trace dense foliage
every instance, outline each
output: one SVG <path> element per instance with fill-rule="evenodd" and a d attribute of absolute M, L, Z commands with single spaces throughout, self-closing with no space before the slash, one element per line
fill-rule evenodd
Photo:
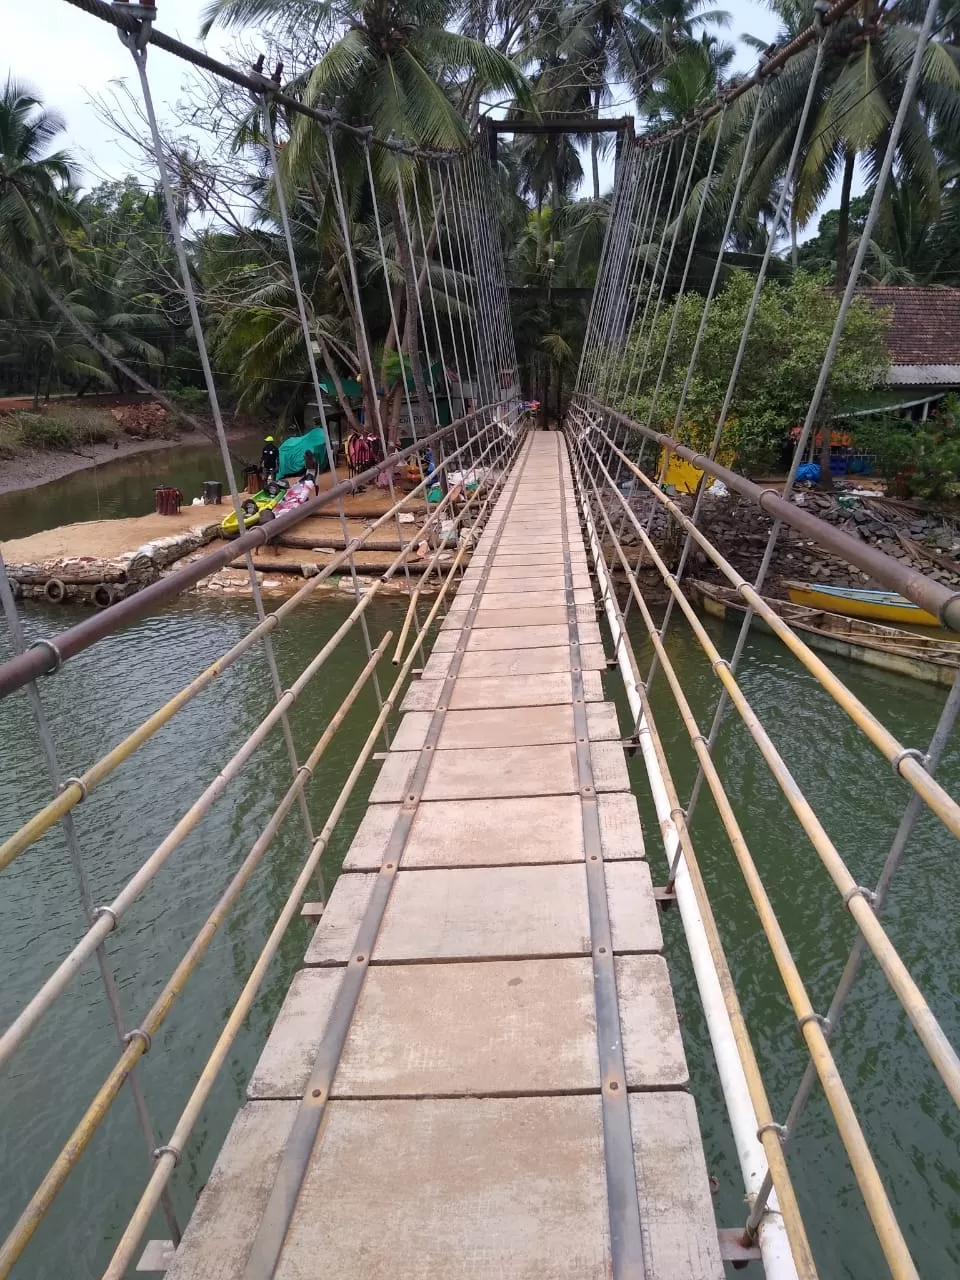
<path fill-rule="evenodd" d="M 856 444 L 859 449 L 874 456 L 878 470 L 892 482 L 894 491 L 900 496 L 939 499 L 945 497 L 960 480 L 960 396 L 948 395 L 925 421 L 917 422 L 881 415 L 871 416 L 861 421 L 856 430 Z"/>
<path fill-rule="evenodd" d="M 823 279 L 799 271 L 788 284 L 768 281 L 761 292 L 720 443 L 720 453 L 746 469 L 764 469 L 778 460 L 792 430 L 802 425 L 840 304 L 834 292 L 824 287 Z M 680 412 L 688 364 L 704 308 L 702 296 L 688 292 L 681 301 L 673 342 L 667 347 L 673 309 L 659 317 L 648 339 L 637 339 L 629 346 L 622 364 L 611 370 L 611 383 L 639 390 L 620 402 L 625 411 L 704 452 L 709 450 L 720 416 L 755 283 L 748 273 L 736 270 L 710 310 L 702 341 L 709 358 L 698 361 Z M 829 422 L 837 408 L 882 383 L 886 367 L 885 314 L 858 300 L 851 308 L 822 407 L 823 421 Z"/>
<path fill-rule="evenodd" d="M 639 129 L 661 129 L 699 110 L 730 82 L 733 48 L 718 37 L 729 16 L 699 0 L 497 0 L 212 0 L 204 26 L 229 28 L 282 64 L 286 91 L 378 131 L 431 147 L 461 145 L 491 110 L 552 120 L 633 110 Z M 127 389 L 126 368 L 182 395 L 203 385 L 171 247 L 172 226 L 150 181 L 134 177 L 88 189 L 62 142 L 64 124 L 26 88 L 10 81 L 0 96 L 0 391 L 44 399 L 57 390 Z M 434 194 L 422 169 L 378 147 L 370 153 L 380 200 L 374 209 L 362 145 L 344 133 L 334 137 L 360 286 L 359 309 L 349 295 L 343 235 L 333 204 L 327 135 L 308 119 L 278 115 L 274 123 L 317 357 L 349 422 L 357 409 L 342 387 L 360 371 L 364 324 L 393 427 L 400 414 L 402 366 L 422 393 L 430 339 L 416 319 L 416 296 L 430 294 L 445 334 L 452 331 L 460 265 L 455 237 L 438 235 L 431 219 Z M 262 124 L 244 91 L 210 81 L 188 90 L 177 118 L 163 121 L 177 192 L 176 220 L 188 246 L 203 322 L 221 384 L 241 405 L 290 421 L 311 396 Z M 608 217 L 611 134 L 501 137 L 495 179 L 524 392 L 557 413 L 573 384 Z M 864 222 L 865 200 L 850 194 L 856 161 L 873 180 L 922 16 L 913 0 L 890 6 L 883 1 L 852 9 L 830 35 L 772 276 L 785 282 L 794 264 L 842 281 Z M 921 83 L 866 264 L 867 281 L 960 283 L 960 23 L 946 11 L 923 63 Z M 720 177 L 707 201 L 688 285 L 702 292 L 719 248 L 733 267 L 751 262 L 765 240 L 812 64 L 812 47 L 769 83 L 744 208 L 728 242 L 720 245 L 726 205 L 756 98 L 751 90 L 727 112 L 719 145 Z M 833 304 L 815 280 L 799 275 L 789 287 L 764 293 L 758 349 L 751 351 L 729 430 L 743 462 L 773 453 L 782 426 L 796 423 L 813 353 Z M 700 440 L 716 417 L 715 371 L 727 356 L 748 283 L 727 270 L 713 321 L 711 366 L 697 375 L 681 425 Z M 656 416 L 671 425 L 678 371 L 700 303 L 693 295 L 684 301 L 676 349 L 665 370 Z M 790 236 L 810 224 L 836 178 L 842 178 L 840 209 L 824 214 L 819 235 L 791 253 Z M 813 0 L 772 0 L 786 39 L 811 21 Z M 135 99 L 120 97 L 112 118 L 131 145 L 147 136 Z M 874 323 L 863 313 L 864 333 L 850 336 L 851 366 L 862 349 L 872 361 L 862 380 L 883 364 Z M 712 135 L 708 129 L 690 190 L 701 194 Z M 397 324 L 391 322 L 378 246 L 382 235 Z M 673 263 L 684 261 L 688 219 L 681 225 Z M 666 334 L 659 321 L 652 346 L 651 370 Z M 793 335 L 790 351 L 775 342 L 780 323 Z M 831 387 L 834 398 L 855 378 L 852 369 Z M 404 213 L 420 202 L 423 217 L 408 227 Z M 667 300 L 678 282 L 676 265 L 667 280 Z M 204 121 L 202 143 L 190 121 Z"/>

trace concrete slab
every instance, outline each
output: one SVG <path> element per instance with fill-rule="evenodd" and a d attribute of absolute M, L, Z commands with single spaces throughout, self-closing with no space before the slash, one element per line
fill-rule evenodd
<path fill-rule="evenodd" d="M 242 1275 L 261 1217 L 278 1170 L 282 1152 L 299 1104 L 292 1102 L 250 1102 L 239 1111 L 197 1202 L 173 1261 L 166 1274 L 167 1280 L 221 1280 Z"/>
<path fill-rule="evenodd" d="M 725 1272 L 719 1253 L 718 1240 L 694 1101 L 687 1093 L 676 1092 L 634 1094 L 630 1095 L 630 1113 L 644 1237 L 647 1280 L 721 1280 Z"/>
<path fill-rule="evenodd" d="M 523 593 L 524 608 L 535 609 L 566 604 L 566 597 L 562 588 L 553 590 L 531 590 Z M 517 605 L 517 593 L 510 591 L 492 591 L 486 588 L 482 595 L 482 610 L 508 610 Z M 472 603 L 473 594 L 460 592 L 451 606 L 450 613 L 466 611 Z M 574 603 L 578 605 L 592 605 L 594 599 L 592 591 L 582 589 L 573 591 Z"/>
<path fill-rule="evenodd" d="M 580 791 L 574 744 L 552 744 L 548 745 L 465 749 L 436 751 L 422 793 L 422 799 L 495 798 L 517 796 L 553 795 Z M 417 752 L 390 752 L 371 793 L 371 803 L 400 802 L 407 793 L 409 778 L 417 761 Z M 594 764 L 594 785 L 597 791 L 614 791 L 623 789 L 618 771 L 608 766 L 606 748 L 617 744 L 592 743 L 591 754 Z M 621 772 L 626 773 L 620 752 Z"/>
<path fill-rule="evenodd" d="M 591 702 L 586 705 L 588 736 L 591 741 L 614 740 L 620 740 L 620 731 L 615 704 L 608 702 Z"/>
<path fill-rule="evenodd" d="M 435 752 L 422 792 L 423 800 L 482 799 L 562 794 L 580 791 L 574 744 L 545 744 L 529 746 L 500 746 L 492 748 L 446 749 Z M 409 781 L 418 759 L 418 752 L 391 751 L 370 794 L 371 803 L 400 803 L 408 793 Z M 597 792 L 625 790 L 626 768 L 621 751 L 617 743 L 591 743 L 594 783 Z"/>
<path fill-rule="evenodd" d="M 594 778 L 594 785 L 597 791 L 629 791 L 630 785 L 625 756 L 622 747 L 616 742 L 601 741 L 591 744 L 591 761 Z"/>
<path fill-rule="evenodd" d="M 484 605 L 477 612 L 473 625 L 475 630 L 487 627 L 501 628 L 563 623 L 567 622 L 567 612 L 565 606 L 559 605 L 537 607 L 489 608 Z M 596 622 L 597 614 L 594 605 L 584 604 L 576 608 L 576 619 L 577 623 Z M 462 626 L 462 613 L 448 616 L 441 625 L 442 630 Z"/>
<path fill-rule="evenodd" d="M 503 575 L 499 572 L 491 572 L 486 581 L 486 591 L 490 593 L 505 594 L 525 593 L 539 591 L 564 591 L 566 586 L 564 573 L 551 571 L 540 574 L 529 574 L 522 576 Z M 580 591 L 591 591 L 591 581 L 587 572 L 576 572 L 571 575 L 571 584 L 574 589 Z M 476 584 L 470 582 L 471 587 Z"/>
<path fill-rule="evenodd" d="M 555 576 L 563 582 L 563 560 L 561 556 L 556 556 L 552 563 L 543 563 L 533 566 L 522 563 L 499 563 L 496 558 L 490 568 L 490 577 L 504 582 L 535 577 L 541 572 L 545 575 Z M 474 557 L 464 577 L 464 581 L 471 581 L 471 575 L 478 579 L 484 567 Z M 573 571 L 590 581 L 590 575 L 585 568 L 578 567 Z M 581 556 L 578 561 L 578 566 L 584 562 Z"/>
<path fill-rule="evenodd" d="M 437 745 L 438 750 L 469 747 L 540 745 L 574 741 L 573 706 L 558 704 L 543 707 L 527 708 L 521 716 L 512 708 L 501 708 L 447 712 Z M 404 717 L 392 743 L 392 750 L 419 750 L 423 745 L 432 715 L 428 712 L 409 713 Z"/>
<path fill-rule="evenodd" d="M 584 857 L 580 803 L 577 795 L 488 799 L 421 803 L 414 819 L 401 864 L 403 868 L 457 866 L 487 866 L 578 861 Z M 371 805 L 353 840 L 344 863 L 344 870 L 378 869 L 398 808 L 397 804 Z M 609 836 L 611 851 L 634 844 L 623 835 L 624 823 L 613 823 Z M 605 803 L 618 797 L 599 797 L 602 834 Z"/>
<path fill-rule="evenodd" d="M 587 670 L 606 670 L 606 661 L 602 645 L 582 646 L 573 651 L 577 661 L 572 658 L 569 645 L 540 648 L 525 647 L 520 649 L 464 653 L 457 678 L 464 679 L 483 677 L 539 675 L 570 671 L 574 665 Z M 448 674 L 453 653 L 433 653 L 424 668 L 423 679 L 443 678 Z"/>
<path fill-rule="evenodd" d="M 604 1181 L 602 1131 L 599 1097 L 589 1097 L 333 1102 L 314 1161 L 307 1174 L 275 1280 L 315 1280 L 318 1259 L 322 1259 L 324 1273 L 342 1280 L 491 1280 L 605 1280 L 609 1273 L 608 1216 Z"/>
<path fill-rule="evenodd" d="M 591 958 L 374 966 L 368 972 L 332 1089 L 334 1097 L 401 1097 L 540 1094 L 599 1088 L 599 1081 Z"/>
<path fill-rule="evenodd" d="M 486 678 L 479 677 L 455 681 L 449 702 L 449 708 L 463 710 L 496 707 L 530 707 L 572 702 L 571 675 L 564 673 L 545 673 L 533 676 L 502 676 Z M 421 679 L 410 685 L 400 707 L 401 711 L 434 710 L 438 705 L 445 686 L 442 680 Z M 599 671 L 585 671 L 583 676 L 584 696 L 587 701 L 602 701 L 602 686 Z"/>
<path fill-rule="evenodd" d="M 326 1026 L 342 977 L 343 969 L 330 967 L 300 970 L 294 976 L 262 1053 L 247 1086 L 247 1099 L 271 1099 L 300 1097 L 312 1070 L 320 1039 Z"/>
<path fill-rule="evenodd" d="M 613 792 L 598 796 L 599 822 L 604 859 L 630 859 L 643 858 L 645 854 L 643 834 L 636 799 L 630 792 Z"/>
<path fill-rule="evenodd" d="M 508 626 L 500 628 L 474 628 L 469 635 L 466 647 L 467 652 L 532 647 L 556 647 L 569 643 L 569 630 L 565 622 L 543 626 Z M 459 630 L 452 629 L 438 633 L 433 648 L 434 653 L 452 651 L 461 643 Z M 577 623 L 581 645 L 601 643 L 601 634 L 599 626 L 594 617 L 594 621 Z"/>
<path fill-rule="evenodd" d="M 333 886 L 323 914 L 308 948 L 308 955 L 317 957 L 311 963 L 323 964 L 342 963 L 352 954 L 358 928 L 369 899 L 376 873 L 350 873 L 340 875 Z"/>
<path fill-rule="evenodd" d="M 616 953 L 634 952 L 641 953 L 661 952 L 663 943 L 658 909 L 654 898 L 650 870 L 645 861 L 611 861 L 604 865 L 613 948 Z"/>
<path fill-rule="evenodd" d="M 500 798 L 495 801 L 467 800 L 421 804 L 413 822 L 402 861 L 404 867 L 503 865 L 574 861 L 584 858 L 582 823 L 578 796 L 559 796 Z M 604 860 L 633 860 L 645 857 L 643 834 L 635 799 L 630 793 L 612 793 L 598 795 L 599 822 Z M 368 810 L 354 838 L 344 863 L 344 870 L 378 869 L 399 807 L 395 804 L 372 804 Z"/>
<path fill-rule="evenodd" d="M 648 1089 L 679 1088 L 687 1085 L 689 1078 L 667 965 L 661 955 L 630 955 L 616 957 L 615 966 L 624 1057 L 628 1088 Z"/>

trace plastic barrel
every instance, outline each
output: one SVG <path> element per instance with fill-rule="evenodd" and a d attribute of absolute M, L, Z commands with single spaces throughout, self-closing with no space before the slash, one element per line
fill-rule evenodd
<path fill-rule="evenodd" d="M 214 480 L 203 481 L 203 501 L 204 505 L 220 505 L 222 500 L 222 482 Z"/>
<path fill-rule="evenodd" d="M 156 513 L 163 515 L 177 515 L 184 497 L 178 488 L 167 486 L 159 486 L 155 490 Z"/>

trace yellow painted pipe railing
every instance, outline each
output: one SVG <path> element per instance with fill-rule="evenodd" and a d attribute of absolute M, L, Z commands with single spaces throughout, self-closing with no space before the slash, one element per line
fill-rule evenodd
<path fill-rule="evenodd" d="M 124 1050 L 0 1249 L 0 1280 L 10 1272 L 102 1122 L 136 1063 L 151 1048 L 152 1040 L 203 957 L 226 916 L 268 850 L 277 831 L 313 775 L 313 771 L 392 639 L 391 631 L 382 638 L 245 859 L 139 1027 L 130 1033 Z M 10 1055 L 62 992 L 99 944 L 218 795 L 239 772 L 259 744 L 364 613 L 385 581 L 399 568 L 412 543 L 408 544 L 360 601 L 340 627 L 152 855 L 0 1039 L 0 1062 Z M 277 921 L 206 1066 L 171 1142 L 158 1153 L 158 1164 L 140 1206 L 156 1191 L 157 1202 L 177 1160 L 172 1158 L 175 1137 L 190 1131 L 249 1009 L 300 901 L 412 668 L 417 650 L 415 645 L 401 669 L 319 837 L 315 841 Z M 518 434 L 498 475 L 480 505 L 459 552 L 450 565 L 418 635 L 432 627 L 473 536 L 486 517 L 522 447 L 523 436 Z M 132 1220 L 117 1252 L 134 1249 L 149 1219 L 149 1212 Z M 455 527 L 474 511 L 467 503 L 454 519 Z M 252 643 L 262 631 L 256 629 L 241 642 Z M 122 1276 L 128 1263 L 124 1262 L 110 1273 Z"/>
<path fill-rule="evenodd" d="M 628 559 L 610 521 L 595 480 L 587 473 L 596 503 L 652 645 L 662 667 L 691 745 L 699 762 L 754 905 L 792 1007 L 800 1032 L 806 1043 L 892 1275 L 899 1280 L 913 1280 L 918 1275 L 863 1132 L 829 1046 L 825 1031 L 813 1006 L 716 767 Z"/>

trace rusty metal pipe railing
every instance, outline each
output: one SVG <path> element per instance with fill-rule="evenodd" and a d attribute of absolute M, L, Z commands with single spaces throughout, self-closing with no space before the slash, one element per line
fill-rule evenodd
<path fill-rule="evenodd" d="M 120 919 L 240 771 L 280 718 L 291 706 L 376 597 L 385 580 L 381 578 L 359 601 L 348 616 L 285 694 L 271 709 L 227 763 L 110 904 L 101 908 L 94 924 L 48 977 L 34 996 L 0 1038 L 0 1066 L 7 1060 L 72 982 L 97 948 L 116 927 Z M 493 490 L 486 500 L 472 527 L 476 528 L 497 490 Z M 409 545 L 394 559 L 394 569 L 409 550 Z"/>
<path fill-rule="evenodd" d="M 381 525 L 394 518 L 395 511 L 413 500 L 430 481 L 425 478 L 361 534 L 355 537 L 326 565 L 228 651 L 217 659 L 108 753 L 75 778 L 68 780 L 57 795 L 0 845 L 0 872 L 79 804 L 118 767 L 132 756 L 138 748 L 170 721 L 178 711 L 202 692 L 220 675 L 230 667 L 266 633 L 271 632 L 359 549 L 363 547 Z M 403 550 L 407 555 L 412 547 L 440 518 L 451 498 L 448 494 L 428 517 Z M 448 457 L 456 457 L 470 448 L 480 435 L 473 437 Z M 500 442 L 496 440 L 482 452 L 475 466 Z"/>
<path fill-rule="evenodd" d="M 149 1048 L 152 1037 L 195 968 L 229 908 L 252 873 L 295 798 L 299 786 L 301 790 L 337 728 L 393 637 L 387 632 L 267 826 L 128 1046 L 100 1089 L 0 1250 L 0 1280 L 5 1279 L 111 1107 L 128 1072 Z M 258 991 L 287 928 L 365 766 L 415 660 L 415 648 L 404 663 L 325 824 L 312 849 L 219 1038 L 169 1142 L 157 1150 L 157 1167 L 127 1228 L 106 1274 L 110 1276 L 123 1276 L 150 1218 L 154 1194 L 157 1202 L 178 1162 L 186 1141 Z M 433 623 L 453 580 L 456 564 L 452 564 L 424 623 L 424 631 Z M 475 519 L 473 529 L 481 522 L 492 492 Z M 514 444 L 511 463 L 520 444 L 520 438 Z"/>
<path fill-rule="evenodd" d="M 856 881 L 740 687 L 729 666 L 711 640 L 705 628 L 622 494 L 614 488 L 609 472 L 594 449 L 600 470 L 629 513 L 629 517 L 658 572 L 679 606 L 783 794 L 800 823 L 868 945 L 956 1104 L 960 1107 L 960 1059 L 868 902 L 866 891 Z"/>
<path fill-rule="evenodd" d="M 788 525 L 820 546 L 867 573 L 884 587 L 897 592 L 937 617 L 946 628 L 960 631 L 960 594 L 912 569 L 780 497 L 775 491 L 766 489 L 704 455 L 614 409 L 588 398 L 589 407 L 621 425 L 648 438 L 713 477 L 722 480 L 726 487 L 759 507 L 763 512 Z"/>
<path fill-rule="evenodd" d="M 376 596 L 376 585 L 357 604 L 342 624 L 277 703 L 270 710 L 231 758 L 112 901 L 100 909 L 93 925 L 47 978 L 38 991 L 0 1038 L 0 1065 L 4 1064 L 68 987 L 99 946 L 117 927 L 120 920 L 230 784 L 240 773 L 247 762 L 339 645 Z"/>
<path fill-rule="evenodd" d="M 650 640 L 660 662 L 690 742 L 701 766 L 752 900 L 817 1075 L 823 1089 L 892 1275 L 902 1280 L 913 1280 L 918 1275 L 865 1137 L 833 1057 L 824 1027 L 815 1011 L 717 769 L 632 569 L 615 533 L 593 477 L 589 477 L 607 532 L 612 541 Z"/>
<path fill-rule="evenodd" d="M 668 827 L 677 840 L 677 859 L 682 858 L 689 877 L 713 971 L 716 975 L 729 1026 L 758 1128 L 757 1133 L 772 1178 L 797 1271 L 800 1280 L 816 1280 L 817 1272 L 766 1090 L 689 832 L 665 753 L 632 649 L 627 642 L 623 649 L 642 708 L 642 733 L 653 751 L 665 794 L 664 806 L 669 806 L 669 818 L 661 817 L 661 826 L 666 840 Z M 611 588 L 605 598 L 617 621 L 620 637 L 626 642 L 626 630 L 615 594 Z M 579 467 L 575 475 L 584 512 L 589 513 L 588 499 L 583 489 L 581 473 L 589 475 L 586 467 Z"/>
<path fill-rule="evenodd" d="M 287 530 L 372 481 L 382 472 L 445 437 L 495 406 L 485 405 L 402 450 L 356 476 L 340 482 L 295 510 L 283 513 L 265 525 L 259 525 L 213 551 L 53 637 L 36 641 L 28 650 L 0 665 L 0 698 L 7 695 L 34 679 L 57 670 L 68 660 L 124 626 L 143 617 L 233 561 L 239 554 L 268 544 Z M 485 425 L 478 434 L 499 430 L 499 423 Z"/>
<path fill-rule="evenodd" d="M 128 1044 L 0 1249 L 0 1280 L 7 1276 L 111 1107 L 135 1065 L 146 1052 L 226 918 L 268 850 L 283 821 L 306 786 L 325 751 L 375 669 L 393 635 L 388 631 L 372 654 L 264 828 L 140 1025 L 128 1035 Z"/>

